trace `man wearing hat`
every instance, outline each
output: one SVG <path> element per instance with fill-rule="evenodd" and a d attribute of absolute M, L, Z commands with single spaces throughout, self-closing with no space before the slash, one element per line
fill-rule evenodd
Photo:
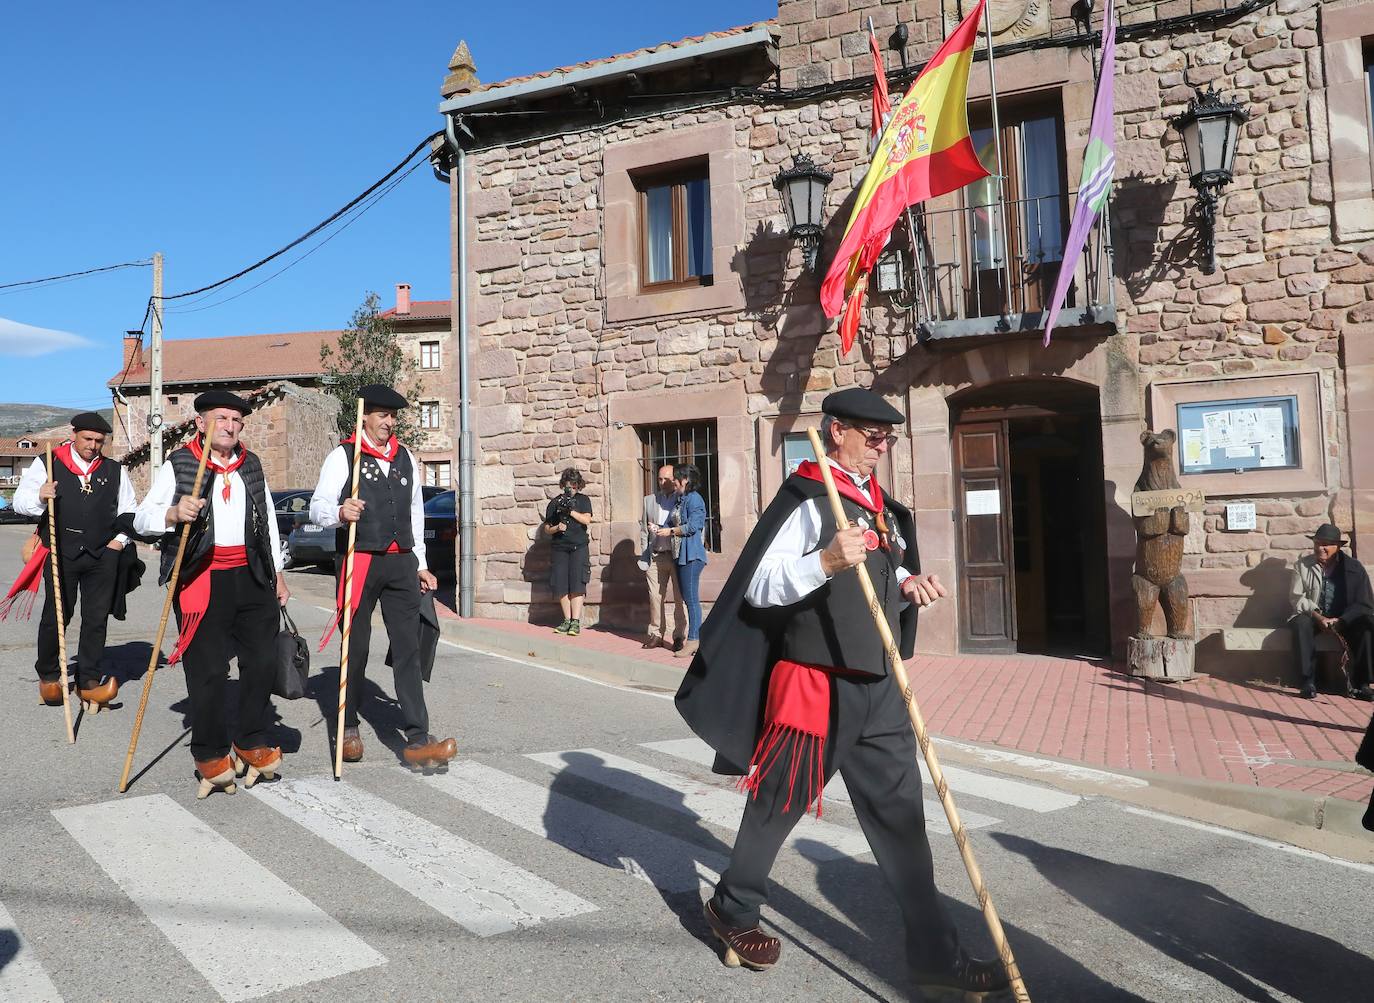
<path fill-rule="evenodd" d="M 780 959 L 780 942 L 759 929 L 760 909 L 768 897 L 768 874 L 785 839 L 813 803 L 819 816 L 823 783 L 839 771 L 880 868 L 897 899 L 905 925 L 907 961 L 915 985 L 927 991 L 996 992 L 1009 984 L 999 962 L 974 959 L 963 951 L 935 886 L 913 731 L 853 567 L 865 565 L 903 658 L 913 654 L 917 610 L 947 594 L 935 575 L 921 575 L 911 512 L 879 488 L 874 469 L 893 443 L 904 416 L 874 392 L 855 388 L 831 394 L 822 403 L 821 437 L 851 529 L 838 531 L 818 464 L 807 460 L 789 477 L 754 529 L 701 632 L 701 646 L 675 699 L 686 722 L 717 752 L 716 771 L 739 775 L 748 798 L 730 862 L 705 907 L 707 923 L 725 947 L 725 963 L 766 970 Z"/>
<path fill-rule="evenodd" d="M 1341 549 L 1348 542 L 1333 524 L 1322 524 L 1310 538 L 1313 542 L 1312 553 L 1299 558 L 1295 567 L 1292 585 L 1293 616 L 1290 621 L 1294 634 L 1302 697 L 1315 698 L 1315 637 L 1322 632 L 1332 633 L 1340 639 L 1343 651 L 1342 665 L 1348 670 L 1347 682 L 1350 694 L 1365 700 L 1374 699 L 1374 692 L 1371 688 L 1371 643 L 1374 639 L 1374 594 L 1368 573 L 1362 564 Z"/>
<path fill-rule="evenodd" d="M 233 793 L 235 776 L 246 773 L 249 788 L 262 776 L 271 780 L 281 765 L 281 749 L 270 743 L 271 714 L 270 701 L 276 666 L 275 639 L 279 629 L 279 607 L 290 595 L 281 570 L 281 553 L 271 493 L 259 457 L 244 446 L 239 437 L 252 406 L 233 393 L 217 390 L 201 394 L 194 400 L 196 435 L 172 452 L 155 474 L 151 489 L 139 506 L 133 525 L 142 536 L 164 534 L 159 583 L 169 580 L 177 553 L 176 536 L 182 523 L 191 523 L 175 600 L 179 635 L 168 664 L 183 660 L 192 721 L 191 750 L 200 779 L 198 798 L 218 789 Z M 230 655 L 236 653 L 238 661 L 237 738 L 231 741 L 226 694 Z M 200 458 L 207 447 L 210 451 L 198 497 L 193 490 Z M 211 419 L 215 429 L 208 445 L 203 440 Z"/>
<path fill-rule="evenodd" d="M 47 705 L 62 705 L 57 617 L 53 594 L 52 565 L 47 546 L 50 539 L 47 500 L 56 499 L 57 526 L 63 631 L 74 613 L 79 592 L 81 603 L 81 625 L 77 656 L 77 685 L 79 697 L 95 713 L 114 699 L 119 685 L 113 676 L 101 681 L 100 666 L 119 567 L 119 553 L 130 540 L 116 528 L 117 517 L 135 510 L 135 496 L 126 471 L 119 462 L 101 455 L 111 427 L 101 415 L 89 412 L 71 418 L 72 439 L 53 450 L 53 469 L 50 480 L 43 457 L 37 458 L 23 475 L 13 498 L 14 509 L 23 515 L 41 517 L 37 531 L 40 543 L 11 592 L 14 596 L 26 589 L 36 591 L 40 572 L 48 587 L 39 622 L 36 665 L 41 699 Z"/>
<path fill-rule="evenodd" d="M 372 612 L 379 602 L 390 642 L 394 682 L 406 743 L 402 758 L 415 769 L 445 765 L 457 752 L 454 738 L 440 740 L 431 734 L 423 687 L 420 647 L 420 594 L 437 588 L 437 579 L 426 567 L 423 500 L 417 465 L 410 451 L 394 437 L 398 411 L 409 405 L 404 397 L 389 387 L 372 383 L 358 390 L 364 404 L 361 444 L 349 437 L 325 458 L 309 508 L 311 521 L 324 528 L 336 528 L 336 570 L 339 581 L 338 615 L 319 644 L 322 650 L 342 616 L 348 523 L 357 523 L 350 604 L 352 608 L 344 730 L 342 754 L 345 762 L 361 761 L 364 749 L 359 730 L 358 704 L 369 653 Z M 351 497 L 351 474 L 355 448 L 362 449 L 358 498 Z"/>

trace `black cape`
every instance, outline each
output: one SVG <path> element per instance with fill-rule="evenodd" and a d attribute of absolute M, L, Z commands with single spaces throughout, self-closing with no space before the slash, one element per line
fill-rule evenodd
<path fill-rule="evenodd" d="M 422 593 L 420 601 L 420 619 L 418 624 L 420 657 L 422 678 L 425 683 L 430 681 L 437 650 L 437 646 L 440 635 L 440 631 L 433 590 Z M 388 667 L 393 665 L 392 647 L 388 646 L 385 663 Z"/>
<path fill-rule="evenodd" d="M 700 645 L 676 696 L 677 710 L 694 732 L 716 751 L 715 773 L 744 775 L 756 746 L 766 701 L 767 681 L 781 649 L 782 632 L 789 615 L 787 606 L 758 610 L 744 599 L 751 579 L 770 543 L 793 511 L 809 499 L 828 506 L 824 483 L 794 474 L 785 482 L 752 531 L 700 632 Z M 920 569 L 912 512 L 884 493 L 885 505 L 894 517 L 898 534 L 908 544 L 902 565 L 915 574 Z M 900 614 L 899 651 L 904 659 L 913 655 L 917 623 L 917 608 L 910 604 Z M 870 622 L 851 629 L 876 629 Z"/>
<path fill-rule="evenodd" d="M 127 618 L 127 596 L 141 584 L 141 579 L 146 569 L 144 562 L 138 557 L 136 545 L 131 540 L 119 553 L 117 575 L 111 599 L 110 615 L 121 622 Z"/>

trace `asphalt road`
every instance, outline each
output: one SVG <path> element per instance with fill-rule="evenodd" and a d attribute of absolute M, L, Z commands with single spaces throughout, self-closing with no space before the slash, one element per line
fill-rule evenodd
<path fill-rule="evenodd" d="M 434 731 L 457 736 L 461 753 L 448 774 L 422 778 L 402 768 L 389 674 L 374 651 L 371 698 L 364 708 L 367 758 L 333 783 L 325 722 L 337 688 L 337 644 L 315 658 L 314 699 L 277 703 L 285 777 L 256 789 L 195 801 L 183 678 L 176 668 L 157 671 L 129 793 L 115 791 L 161 606 L 161 592 L 149 584 L 133 595 L 130 621 L 110 624 L 109 668 L 123 681 L 122 708 L 80 720 L 76 746 L 66 745 L 60 711 L 39 706 L 32 663 L 35 619 L 0 626 L 0 1000 L 905 1000 L 898 914 L 840 790 L 830 792 L 822 822 L 805 820 L 779 860 L 767 923 L 784 941 L 783 964 L 766 974 L 723 968 L 700 919 L 701 887 L 725 864 L 741 797 L 700 763 L 701 751 L 662 694 L 610 687 L 529 664 L 443 645 L 428 692 Z M 951 771 L 975 849 L 1034 1000 L 1368 1001 L 1374 981 L 1374 933 L 1369 890 L 1374 868 L 1150 813 L 1116 797 L 1074 793 L 1071 785 L 1004 776 L 991 762 Z M 967 943 L 982 954 L 991 947 L 953 842 L 937 813 L 930 821 L 939 885 Z M 295 620 L 313 643 L 326 621 L 330 579 L 305 570 L 290 573 Z M 0 579 L 13 579 L 23 527 L 0 527 Z"/>

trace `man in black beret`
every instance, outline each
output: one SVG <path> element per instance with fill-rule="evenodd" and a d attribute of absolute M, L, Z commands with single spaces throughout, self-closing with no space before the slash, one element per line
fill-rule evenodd
<path fill-rule="evenodd" d="M 704 908 L 708 924 L 725 947 L 725 963 L 764 970 L 779 961 L 781 942 L 759 930 L 760 909 L 768 895 L 768 876 L 777 853 L 800 817 L 814 805 L 819 816 L 823 784 L 837 771 L 842 775 L 877 862 L 897 898 L 906 930 L 907 963 L 918 988 L 988 993 L 1009 985 L 999 962 L 974 959 L 963 951 L 935 886 L 913 731 L 853 567 L 865 565 L 903 658 L 913 653 L 918 609 L 947 594 L 935 574 L 921 575 L 911 512 L 879 488 L 874 472 L 905 418 L 878 394 L 855 388 L 831 394 L 822 403 L 821 437 L 851 528 L 838 531 L 817 462 L 806 461 L 789 477 L 758 522 L 701 630 L 701 646 L 677 695 L 677 708 L 694 731 L 716 750 L 716 771 L 741 776 L 748 799 L 728 868 Z"/>
<path fill-rule="evenodd" d="M 195 435 L 167 456 L 134 519 L 135 530 L 144 536 L 163 536 L 159 582 L 166 583 L 172 571 L 181 524 L 191 524 L 177 588 L 176 605 L 179 634 L 167 664 L 183 660 L 192 721 L 191 751 L 200 780 L 197 796 L 203 798 L 215 789 L 233 793 L 235 776 L 247 773 L 246 786 L 252 787 L 259 777 L 272 778 L 281 766 L 281 749 L 271 744 L 271 693 L 276 671 L 275 639 L 279 629 L 279 608 L 290 596 L 281 568 L 281 553 L 274 505 L 260 459 L 239 441 L 250 404 L 233 393 L 216 389 L 195 398 Z M 236 653 L 238 662 L 238 738 L 231 740 L 226 693 L 230 655 Z M 209 453 L 199 495 L 193 491 L 199 461 L 207 448 Z M 210 419 L 216 424 L 209 442 L 204 441 Z"/>
<path fill-rule="evenodd" d="M 418 463 L 394 435 L 398 412 L 409 403 L 393 388 L 373 384 L 359 388 L 364 410 L 361 444 L 349 437 L 326 457 L 308 510 L 313 524 L 336 529 L 337 616 L 320 642 L 321 651 L 342 619 L 348 523 L 357 523 L 350 603 L 352 607 L 344 731 L 341 736 L 343 760 L 355 763 L 363 758 L 358 709 L 369 654 L 372 613 L 379 602 L 390 643 L 394 684 L 406 741 L 402 757 L 413 768 L 430 768 L 445 765 L 458 751 L 454 738 L 438 739 L 431 733 L 423 686 L 420 644 L 421 594 L 437 588 L 437 580 L 427 567 L 424 540 L 424 511 Z M 351 475 L 355 449 L 361 449 L 358 498 L 351 497 Z"/>
<path fill-rule="evenodd" d="M 1316 694 L 1315 666 L 1317 634 L 1332 633 L 1339 639 L 1343 650 L 1342 666 L 1347 672 L 1345 688 L 1349 694 L 1364 700 L 1374 700 L 1370 683 L 1374 650 L 1374 594 L 1368 574 L 1362 563 L 1342 550 L 1347 541 L 1334 524 L 1323 524 L 1309 537 L 1313 543 L 1312 552 L 1298 559 L 1294 570 L 1291 593 L 1294 613 L 1290 621 L 1294 636 L 1302 698 L 1313 699 Z"/>
<path fill-rule="evenodd" d="M 40 574 L 47 585 L 47 594 L 39 620 L 36 663 L 41 701 L 50 706 L 62 705 L 57 617 L 53 594 L 47 502 L 55 498 L 63 631 L 71 619 L 79 594 L 82 614 L 77 656 L 77 689 L 87 709 L 95 714 L 114 699 L 119 686 L 114 676 L 101 680 L 100 666 L 119 569 L 120 553 L 129 543 L 129 537 L 118 531 L 117 517 L 134 512 L 135 496 L 126 471 L 119 462 L 101 455 L 112 428 L 100 414 L 86 411 L 71 418 L 72 438 L 53 450 L 53 468 L 50 477 L 43 457 L 36 458 L 23 475 L 12 502 L 16 511 L 27 516 L 39 516 L 39 545 L 5 602 L 10 605 L 26 591 L 35 592 Z"/>

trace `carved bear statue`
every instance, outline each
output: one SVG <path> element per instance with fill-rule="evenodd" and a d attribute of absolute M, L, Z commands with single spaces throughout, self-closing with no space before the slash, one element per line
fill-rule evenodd
<path fill-rule="evenodd" d="M 1170 509 L 1158 508 L 1150 516 L 1136 517 L 1137 547 L 1133 586 L 1137 607 L 1137 638 L 1149 638 L 1156 603 L 1162 604 L 1169 636 L 1173 638 L 1192 638 L 1192 624 L 1187 584 L 1181 572 L 1185 538 L 1189 530 L 1190 516 L 1182 505 Z M 1153 491 L 1179 488 L 1179 482 L 1172 462 L 1176 435 L 1172 429 L 1159 434 L 1147 430 L 1140 436 L 1145 451 L 1143 469 L 1135 487 L 1135 491 Z"/>

